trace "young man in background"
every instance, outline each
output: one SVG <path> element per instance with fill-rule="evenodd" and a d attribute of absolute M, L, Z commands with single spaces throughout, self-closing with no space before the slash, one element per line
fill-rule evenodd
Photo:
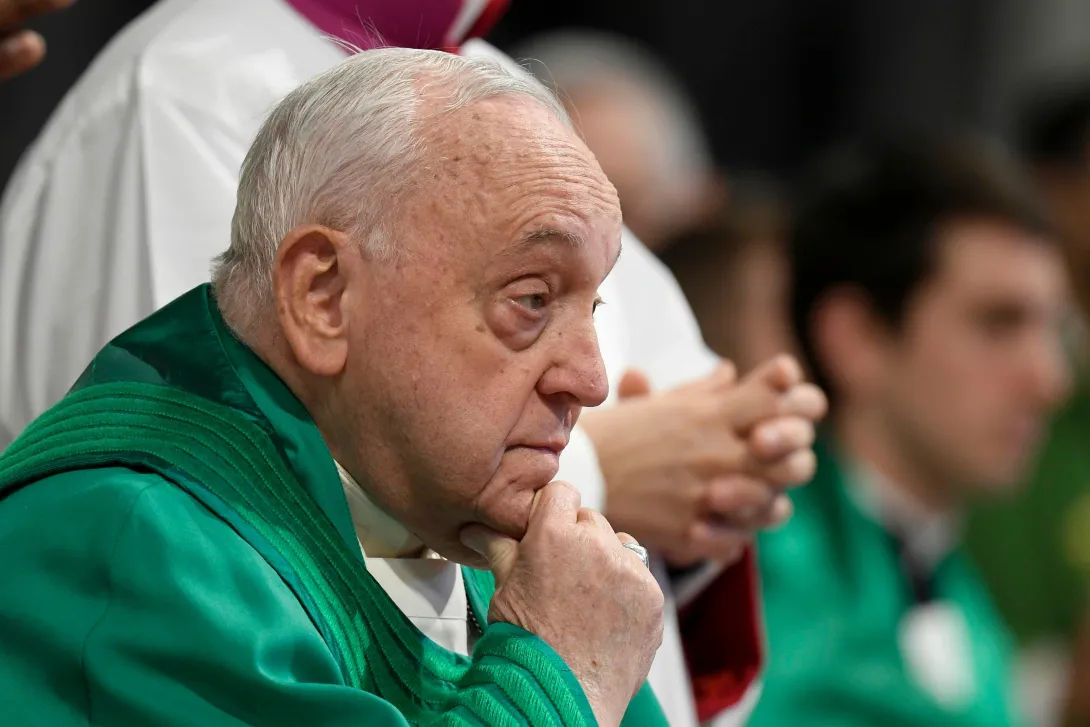
<path fill-rule="evenodd" d="M 959 543 L 959 512 L 974 498 L 1006 495 L 1021 482 L 1032 465 L 1050 413 L 1064 396 L 1067 374 L 1058 333 L 1066 299 L 1064 260 L 1033 201 L 1011 169 L 971 146 L 942 142 L 888 145 L 845 152 L 823 168 L 801 204 L 790 241 L 792 318 L 801 346 L 817 381 L 828 387 L 831 405 L 829 427 L 818 437 L 818 475 L 793 497 L 797 514 L 783 530 L 761 536 L 758 553 L 766 601 L 770 656 L 762 699 L 750 724 L 756 727 L 898 726 L 1003 727 L 1020 723 L 1011 699 L 1007 633 Z"/>

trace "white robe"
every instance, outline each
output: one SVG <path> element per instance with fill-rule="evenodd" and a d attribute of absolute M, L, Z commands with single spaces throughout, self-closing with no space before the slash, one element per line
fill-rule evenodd
<path fill-rule="evenodd" d="M 62 396 L 97 351 L 115 335 L 189 289 L 208 280 L 210 260 L 227 247 L 240 164 L 266 113 L 292 88 L 343 60 L 344 53 L 281 0 L 163 0 L 114 38 L 67 96 L 19 165 L 0 203 L 0 450 L 28 423 Z M 696 322 L 674 279 L 651 253 L 626 231 L 621 258 L 600 291 L 607 303 L 598 314 L 599 339 L 611 383 L 628 367 L 640 367 L 660 389 L 709 373 L 719 361 L 703 344 Z M 674 613 L 669 608 L 666 634 L 650 679 L 672 726 L 693 727 L 696 719 Z M 601 510 L 605 488 L 592 443 L 578 426 L 562 458 L 559 477 L 580 487 L 584 504 Z M 749 713 L 748 698 L 721 716 L 736 725 Z M 463 52 L 501 55 L 484 42 L 470 41 Z"/>

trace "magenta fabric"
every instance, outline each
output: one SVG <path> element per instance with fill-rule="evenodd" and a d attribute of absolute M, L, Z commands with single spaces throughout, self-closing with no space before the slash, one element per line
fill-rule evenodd
<path fill-rule="evenodd" d="M 320 30 L 325 33 L 364 49 L 385 46 L 391 46 L 430 49 L 447 49 L 460 44 L 464 38 L 448 39 L 448 35 L 457 18 L 465 0 L 286 0 L 290 5 Z"/>

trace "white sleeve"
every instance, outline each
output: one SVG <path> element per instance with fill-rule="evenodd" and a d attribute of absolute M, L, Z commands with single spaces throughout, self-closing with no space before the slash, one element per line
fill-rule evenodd
<path fill-rule="evenodd" d="M 642 369 L 651 379 L 656 390 L 668 389 L 709 374 L 720 364 L 721 359 L 706 346 L 694 315 L 678 283 L 662 262 L 630 233 L 625 230 L 622 253 L 611 275 L 621 301 L 621 315 L 625 332 L 625 366 Z"/>
<path fill-rule="evenodd" d="M 229 143 L 201 114 L 183 112 L 168 102 L 132 91 L 133 99 L 88 102 L 78 94 L 67 99 L 20 165 L 0 205 L 0 449 L 68 390 L 98 350 L 116 335 L 185 290 L 207 280 L 210 258 L 226 247 L 238 169 L 245 147 Z"/>

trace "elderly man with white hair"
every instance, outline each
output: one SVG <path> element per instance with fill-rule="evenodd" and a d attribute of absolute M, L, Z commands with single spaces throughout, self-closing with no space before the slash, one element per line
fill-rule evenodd
<path fill-rule="evenodd" d="M 584 507 L 572 486 L 552 481 L 579 410 L 605 400 L 607 383 L 593 322 L 599 287 L 620 253 L 621 221 L 615 192 L 551 95 L 492 63 L 438 52 L 393 49 L 361 53 L 291 93 L 266 120 L 243 165 L 231 242 L 209 285 L 195 289 L 110 342 L 71 393 L 31 425 L 0 459 L 0 613 L 0 722 L 15 725 L 403 725 L 407 724 L 662 725 L 663 716 L 644 681 L 662 634 L 663 597 L 636 542 Z"/>
<path fill-rule="evenodd" d="M 208 262 L 226 247 L 243 158 L 268 110 L 296 86 L 340 63 L 357 47 L 389 45 L 439 49 L 469 57 L 498 57 L 514 74 L 529 75 L 479 39 L 506 6 L 506 0 L 161 0 L 114 39 L 63 101 L 12 177 L 0 206 L 0 450 L 37 416 L 61 399 L 97 352 L 112 338 L 208 278 Z M 600 291 L 605 303 L 594 323 L 611 390 L 606 406 L 586 413 L 571 431 L 557 476 L 579 488 L 584 506 L 602 511 L 611 523 L 677 564 L 709 561 L 681 591 L 680 620 L 667 591 L 663 643 L 652 666 L 650 681 L 673 727 L 694 727 L 699 720 L 738 725 L 753 705 L 762 661 L 759 591 L 747 545 L 754 531 L 786 520 L 791 508 L 782 488 L 808 480 L 813 471 L 813 421 L 825 408 L 820 393 L 800 382 L 799 367 L 789 360 L 773 361 L 741 382 L 704 346 L 691 312 L 670 274 L 629 230 L 623 230 L 623 251 Z M 651 563 L 661 577 L 661 559 Z"/>

